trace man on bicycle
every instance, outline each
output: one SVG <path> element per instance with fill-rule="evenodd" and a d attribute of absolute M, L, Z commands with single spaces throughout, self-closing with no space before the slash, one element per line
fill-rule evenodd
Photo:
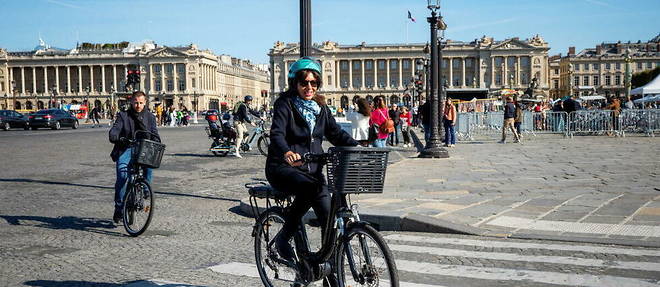
<path fill-rule="evenodd" d="M 250 95 L 244 96 L 244 101 L 237 103 L 234 113 L 234 125 L 237 134 L 236 139 L 236 143 L 234 157 L 242 158 L 239 152 L 244 135 L 248 131 L 244 123 L 248 123 L 252 124 L 249 113 L 257 117 L 262 117 L 259 113 L 250 107 L 250 105 L 253 99 Z"/>
<path fill-rule="evenodd" d="M 330 213 L 331 197 L 326 187 L 321 165 L 313 162 L 303 164 L 300 160 L 305 153 L 323 153 L 322 142 L 325 136 L 334 146 L 358 146 L 357 142 L 337 124 L 329 109 L 323 96 L 316 92 L 322 86 L 321 67 L 315 60 L 306 57 L 299 60 L 292 65 L 288 74 L 289 88 L 274 102 L 272 123 L 270 134 L 271 142 L 269 146 L 265 172 L 267 178 L 272 187 L 284 193 L 295 195 L 295 199 L 287 212 L 284 225 L 281 231 L 275 239 L 278 252 L 283 259 L 290 261 L 294 256 L 292 247 L 289 243 L 296 231 L 304 214 L 312 206 L 322 227 L 324 227 Z"/>
<path fill-rule="evenodd" d="M 131 161 L 132 148 L 130 145 L 136 131 L 146 131 L 151 133 L 148 137 L 146 133 L 141 133 L 137 136 L 141 138 L 149 138 L 152 140 L 160 142 L 155 116 L 146 108 L 147 98 L 144 92 L 140 91 L 135 91 L 130 98 L 131 104 L 129 110 L 124 112 L 119 112 L 113 125 L 109 132 L 109 141 L 115 145 L 111 153 L 111 158 L 116 164 L 116 170 L 115 195 L 114 199 L 115 203 L 115 208 L 113 217 L 113 221 L 118 224 L 122 217 L 122 200 L 126 189 L 126 185 L 129 174 L 128 171 Z M 150 168 L 145 168 L 144 172 L 146 181 L 151 183 L 152 171 Z"/>

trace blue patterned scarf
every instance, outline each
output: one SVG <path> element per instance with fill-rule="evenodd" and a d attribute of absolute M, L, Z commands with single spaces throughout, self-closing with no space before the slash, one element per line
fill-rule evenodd
<path fill-rule="evenodd" d="M 321 108 L 314 100 L 305 100 L 295 95 L 294 104 L 298 111 L 302 114 L 310 129 L 310 135 L 313 131 L 315 126 L 316 121 L 316 117 L 320 114 Z"/>

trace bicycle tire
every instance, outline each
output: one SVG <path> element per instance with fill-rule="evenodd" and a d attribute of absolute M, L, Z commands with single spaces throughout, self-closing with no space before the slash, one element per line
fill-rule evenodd
<path fill-rule="evenodd" d="M 276 261 L 279 257 L 275 248 L 273 240 L 276 235 L 281 229 L 285 220 L 282 208 L 278 207 L 272 207 L 263 212 L 258 218 L 253 232 L 255 238 L 254 243 L 255 260 L 259 275 L 265 287 L 269 287 L 290 286 L 294 283 L 297 272 L 289 267 Z"/>
<path fill-rule="evenodd" d="M 213 151 L 212 149 L 211 153 L 212 152 L 214 156 L 223 156 L 221 157 L 227 156 L 228 152 L 229 153 L 228 149 L 227 151 Z M 211 146 L 211 149 L 216 146 L 220 145 L 222 143 L 218 141 L 214 141 Z"/>
<path fill-rule="evenodd" d="M 270 141 L 269 136 L 269 135 L 265 133 L 263 134 L 262 134 L 258 140 L 257 145 L 259 150 L 262 155 L 267 156 L 268 156 L 268 149 Z"/>
<path fill-rule="evenodd" d="M 144 233 L 150 224 L 153 215 L 154 203 L 154 196 L 149 184 L 144 180 L 139 180 L 127 186 L 123 201 L 123 224 L 127 233 L 131 236 L 136 237 Z M 139 223 L 136 224 L 136 219 L 139 219 Z"/>
<path fill-rule="evenodd" d="M 337 279 L 338 286 L 342 287 L 347 286 L 385 286 L 389 281 L 389 286 L 398 287 L 399 283 L 398 273 L 393 256 L 383 237 L 372 227 L 368 225 L 354 225 L 348 229 L 344 236 L 340 240 L 336 255 Z M 352 274 L 348 260 L 348 253 L 353 254 L 352 259 L 356 265 L 357 277 Z M 357 258 L 356 255 L 364 255 L 367 249 L 370 260 L 366 258 Z M 387 268 L 387 273 L 381 274 L 380 272 L 374 273 L 384 267 Z M 374 261 L 377 250 L 382 257 Z M 371 240 L 374 244 L 370 246 L 366 240 Z M 356 239 L 355 245 L 351 240 Z M 360 248 L 353 248 L 357 246 Z M 365 261 L 372 261 L 370 263 Z"/>

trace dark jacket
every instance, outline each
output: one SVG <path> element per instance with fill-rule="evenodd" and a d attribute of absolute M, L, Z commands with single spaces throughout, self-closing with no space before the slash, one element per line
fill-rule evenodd
<path fill-rule="evenodd" d="M 242 102 L 240 104 L 239 102 L 239 107 L 235 115 L 234 116 L 234 121 L 252 123 L 249 114 L 251 114 L 255 116 L 260 117 L 260 114 L 256 111 L 252 109 L 249 108 L 247 104 L 246 104 Z"/>
<path fill-rule="evenodd" d="M 123 138 L 133 139 L 133 134 L 137 128 L 134 119 L 130 116 L 128 112 L 119 112 L 113 125 L 109 132 L 109 141 L 115 145 L 111 153 L 112 160 L 116 162 L 119 156 L 129 147 L 119 139 Z M 156 136 L 150 136 L 150 139 L 159 142 L 161 141 L 157 130 L 155 117 L 152 113 L 145 109 L 143 116 L 143 123 L 147 130 Z M 145 137 L 142 135 L 137 135 L 141 138 Z"/>
<path fill-rule="evenodd" d="M 400 111 L 399 113 L 398 109 L 389 109 L 388 111 L 390 119 L 392 119 L 395 125 L 399 125 L 400 123 Z"/>
<path fill-rule="evenodd" d="M 512 103 L 506 103 L 504 109 L 504 119 L 515 118 L 515 105 Z"/>
<path fill-rule="evenodd" d="M 328 139 L 330 143 L 336 146 L 356 146 L 359 144 L 354 139 L 337 124 L 328 107 L 323 105 L 320 113 L 316 119 L 316 124 L 313 132 L 310 137 L 309 126 L 301 114 L 295 107 L 293 103 L 293 98 L 298 95 L 288 94 L 286 92 L 281 94 L 274 104 L 273 111 L 272 125 L 270 131 L 270 142 L 266 164 L 266 175 L 273 174 L 273 171 L 280 168 L 292 168 L 284 160 L 284 154 L 290 150 L 301 155 L 309 152 L 317 154 L 323 153 L 322 142 L 324 136 Z M 296 168 L 312 175 L 320 175 L 322 170 L 317 163 L 308 163 Z"/>

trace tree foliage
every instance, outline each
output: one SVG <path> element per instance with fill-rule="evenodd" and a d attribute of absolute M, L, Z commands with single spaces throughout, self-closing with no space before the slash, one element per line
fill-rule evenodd
<path fill-rule="evenodd" d="M 640 87 L 648 83 L 660 74 L 660 67 L 656 67 L 655 69 L 650 70 L 646 70 L 642 72 L 633 74 L 632 77 L 631 82 L 631 86 L 633 89 L 639 87 Z"/>

